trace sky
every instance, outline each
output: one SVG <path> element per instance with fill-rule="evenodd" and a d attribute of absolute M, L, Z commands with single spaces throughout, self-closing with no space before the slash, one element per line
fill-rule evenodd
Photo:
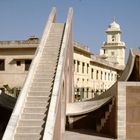
<path fill-rule="evenodd" d="M 0 0 L 0 40 L 24 40 L 33 35 L 38 36 L 36 37 L 41 37 L 49 15 L 52 7 L 56 7 L 57 11 L 57 22 L 65 22 L 66 20 L 68 9 L 70 7 L 72 7 L 74 12 L 73 19 L 73 40 L 79 42 L 88 46 L 93 53 L 98 54 L 103 42 L 106 41 L 106 35 L 105 31 L 109 25 L 115 17 L 116 22 L 120 24 L 122 32 L 122 39 L 126 44 L 127 48 L 126 55 L 127 55 L 130 48 L 138 48 L 140 45 L 140 0 Z"/>

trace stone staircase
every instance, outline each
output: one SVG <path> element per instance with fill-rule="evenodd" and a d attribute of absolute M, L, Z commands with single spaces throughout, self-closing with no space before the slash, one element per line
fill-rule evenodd
<path fill-rule="evenodd" d="M 115 98 L 112 98 L 112 100 L 110 104 L 109 103 L 108 108 L 105 112 L 104 115 L 105 116 L 101 118 L 99 123 L 97 123 L 96 128 L 97 132 L 101 132 L 101 131 L 104 126 L 106 122 L 109 117 L 110 114 L 112 110 L 113 104 L 114 106 Z"/>
<path fill-rule="evenodd" d="M 53 87 L 53 83 L 55 78 L 55 74 L 57 67 L 58 60 L 61 47 L 62 40 L 64 29 L 64 24 L 58 23 L 52 23 L 52 27 L 51 27 L 47 42 L 43 50 L 43 52 L 38 64 L 33 80 L 26 98 L 23 110 L 18 123 L 14 137 L 14 140 L 41 140 L 44 132 L 44 128 L 47 117 L 47 115 L 49 107 L 49 103 L 51 99 L 51 94 Z"/>

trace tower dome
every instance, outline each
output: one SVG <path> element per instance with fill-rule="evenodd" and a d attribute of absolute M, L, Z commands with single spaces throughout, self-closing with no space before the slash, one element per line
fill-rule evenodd
<path fill-rule="evenodd" d="M 109 25 L 109 28 L 116 28 L 120 29 L 120 25 L 114 21 Z"/>
<path fill-rule="evenodd" d="M 120 26 L 118 23 L 116 23 L 115 19 L 108 27 L 107 32 L 110 31 L 121 31 Z"/>

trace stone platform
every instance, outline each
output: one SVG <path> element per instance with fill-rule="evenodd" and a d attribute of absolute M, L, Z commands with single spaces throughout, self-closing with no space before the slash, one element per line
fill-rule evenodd
<path fill-rule="evenodd" d="M 79 131 L 65 131 L 65 133 L 63 135 L 62 140 L 115 140 L 115 139 L 103 137 L 104 136 L 99 136 L 98 134 L 98 137 L 96 133 L 95 136 L 93 132 L 91 135 L 91 133 L 87 131 L 85 132 L 84 130 L 79 130 L 81 131 L 77 130 Z M 84 131 L 85 133 L 82 132 Z"/>

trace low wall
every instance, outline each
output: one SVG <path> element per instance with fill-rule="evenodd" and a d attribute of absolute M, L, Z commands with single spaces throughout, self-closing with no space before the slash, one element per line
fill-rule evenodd
<path fill-rule="evenodd" d="M 117 130 L 118 140 L 129 140 L 131 139 L 136 140 L 140 139 L 140 132 L 139 134 L 140 126 L 140 82 L 119 82 L 118 84 L 118 88 L 117 105 Z"/>

